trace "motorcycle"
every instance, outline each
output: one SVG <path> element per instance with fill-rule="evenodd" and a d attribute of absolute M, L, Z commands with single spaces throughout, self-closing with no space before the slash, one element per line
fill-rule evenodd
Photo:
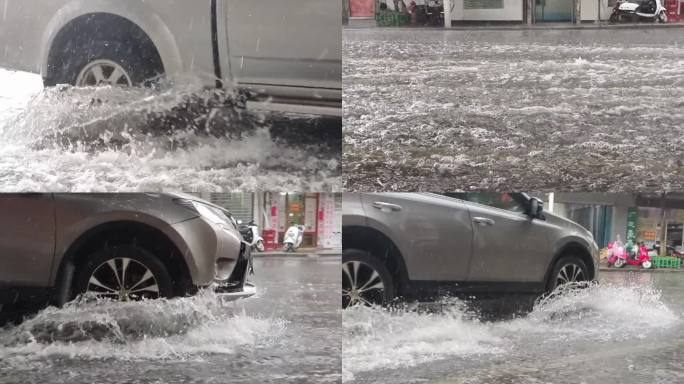
<path fill-rule="evenodd" d="M 304 226 L 300 225 L 292 224 L 288 229 L 285 234 L 284 241 L 284 246 L 283 250 L 286 252 L 293 252 L 300 247 L 303 240 Z"/>
<path fill-rule="evenodd" d="M 618 1 L 613 9 L 609 20 L 612 22 L 619 22 L 625 19 L 634 22 L 641 20 L 659 21 L 665 24 L 668 20 L 666 9 L 662 4 L 662 0 L 618 0 Z"/>
<path fill-rule="evenodd" d="M 258 226 L 252 221 L 245 225 L 239 219 L 238 223 L 240 232 L 245 242 L 246 242 L 251 246 L 252 250 L 255 250 L 259 252 L 264 252 L 265 248 L 263 239 L 260 235 Z"/>
<path fill-rule="evenodd" d="M 639 245 L 624 247 L 618 237 L 616 241 L 608 244 L 608 265 L 616 268 L 620 268 L 627 264 L 632 265 L 641 265 L 643 268 L 648 269 L 652 267 L 651 257 L 649 256 L 647 248 L 643 244 Z"/>

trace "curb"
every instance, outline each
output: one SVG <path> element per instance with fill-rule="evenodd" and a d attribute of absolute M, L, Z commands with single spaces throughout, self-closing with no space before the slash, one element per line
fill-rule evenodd
<path fill-rule="evenodd" d="M 341 253 L 295 253 L 273 252 L 269 252 L 261 253 L 253 252 L 252 255 L 255 258 L 276 257 L 299 258 L 318 258 L 325 257 L 323 258 L 342 257 Z"/>
<path fill-rule="evenodd" d="M 600 267 L 599 270 L 601 272 L 627 272 L 650 273 L 683 273 L 684 269 L 666 268 L 655 268 L 651 269 L 637 268 L 620 268 L 604 267 Z"/>
<path fill-rule="evenodd" d="M 554 26 L 544 25 L 517 25 L 483 26 L 470 25 L 470 26 L 434 27 L 379 27 L 375 26 L 363 27 L 344 27 L 343 30 L 355 31 L 368 30 L 389 31 L 396 30 L 438 31 L 513 31 L 518 30 L 522 31 L 539 30 L 593 30 L 616 29 L 634 29 L 638 30 L 653 29 L 671 29 L 684 28 L 684 23 L 656 24 L 643 24 L 593 24 L 583 25 Z"/>

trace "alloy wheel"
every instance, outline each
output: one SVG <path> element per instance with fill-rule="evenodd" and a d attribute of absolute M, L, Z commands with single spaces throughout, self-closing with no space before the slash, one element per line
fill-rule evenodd
<path fill-rule="evenodd" d="M 586 279 L 583 269 L 579 265 L 572 263 L 564 265 L 560 270 L 556 278 L 556 286 L 576 282 L 585 281 Z"/>
<path fill-rule="evenodd" d="M 343 275 L 342 278 L 342 292 L 343 308 L 345 308 L 359 304 L 370 306 L 383 303 L 384 297 L 384 283 L 379 273 L 369 264 L 359 261 L 350 261 L 342 264 Z"/>
<path fill-rule="evenodd" d="M 119 257 L 108 260 L 99 265 L 92 273 L 88 282 L 86 293 L 90 293 L 100 297 L 124 301 L 146 299 L 156 299 L 160 297 L 159 286 L 156 278 L 150 269 L 143 264 L 133 259 L 124 257 Z"/>
<path fill-rule="evenodd" d="M 79 74 L 76 81 L 76 85 L 80 87 L 93 86 L 116 86 L 129 87 L 133 85 L 129 75 L 122 66 L 115 62 L 110 60 L 95 60 L 87 65 Z"/>

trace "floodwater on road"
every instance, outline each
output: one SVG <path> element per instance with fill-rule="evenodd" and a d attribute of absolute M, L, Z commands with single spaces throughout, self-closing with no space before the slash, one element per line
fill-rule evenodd
<path fill-rule="evenodd" d="M 277 115 L 244 111 L 239 100 L 195 85 L 191 79 L 184 85 L 167 86 L 157 90 L 141 89 L 57 87 L 43 90 L 41 76 L 0 69 L 0 184 L 5 192 L 16 191 L 138 191 L 181 190 L 224 191 L 242 190 L 305 191 L 339 190 L 341 181 L 341 152 L 340 119 L 329 119 L 313 116 Z"/>
<path fill-rule="evenodd" d="M 684 47 L 681 42 L 681 29 L 539 30 L 370 30 L 344 30 L 343 90 L 344 114 L 343 172 L 345 190 L 523 190 L 604 191 L 678 190 L 684 186 L 684 137 L 681 133 L 684 110 Z"/>
<path fill-rule="evenodd" d="M 599 285 L 567 292 L 537 304 L 529 314 L 512 319 L 486 322 L 480 320 L 456 301 L 439 312 L 400 311 L 393 313 L 380 309 L 354 308 L 343 311 L 343 381 L 362 383 L 492 383 L 682 383 L 684 379 L 684 276 L 680 273 L 644 273 L 612 272 L 603 274 Z"/>
<path fill-rule="evenodd" d="M 341 378 L 341 323 L 339 304 L 339 257 L 328 257 L 318 259 L 256 258 L 253 280 L 258 290 L 256 297 L 221 305 L 213 294 L 203 294 L 195 297 L 151 302 L 72 304 L 62 309 L 49 308 L 18 326 L 0 328 L 0 383 L 226 383 L 340 382 Z"/>

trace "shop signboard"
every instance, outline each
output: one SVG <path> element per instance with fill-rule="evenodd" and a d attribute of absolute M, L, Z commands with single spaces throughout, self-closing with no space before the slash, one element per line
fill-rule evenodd
<path fill-rule="evenodd" d="M 375 12 L 375 0 L 349 0 L 350 14 L 351 17 L 373 17 Z"/>
<path fill-rule="evenodd" d="M 656 239 L 656 231 L 642 231 L 642 237 L 644 241 L 655 241 Z"/>
<path fill-rule="evenodd" d="M 628 208 L 627 217 L 627 222 L 626 241 L 633 243 L 636 241 L 637 228 L 638 218 L 638 211 L 636 207 Z M 647 238 L 643 240 L 648 240 Z"/>
<path fill-rule="evenodd" d="M 342 245 L 341 229 L 342 225 L 341 220 L 341 196 L 334 194 L 320 194 L 318 218 L 319 222 L 318 228 L 319 244 L 322 248 L 331 249 L 339 249 Z"/>
<path fill-rule="evenodd" d="M 504 0 L 464 0 L 464 9 L 499 9 L 504 8 L 504 3 L 503 5 Z"/>
<path fill-rule="evenodd" d="M 308 194 L 305 199 L 304 210 L 304 224 L 306 232 L 314 232 L 316 228 L 317 202 L 317 197 L 314 195 L 310 196 Z"/>

